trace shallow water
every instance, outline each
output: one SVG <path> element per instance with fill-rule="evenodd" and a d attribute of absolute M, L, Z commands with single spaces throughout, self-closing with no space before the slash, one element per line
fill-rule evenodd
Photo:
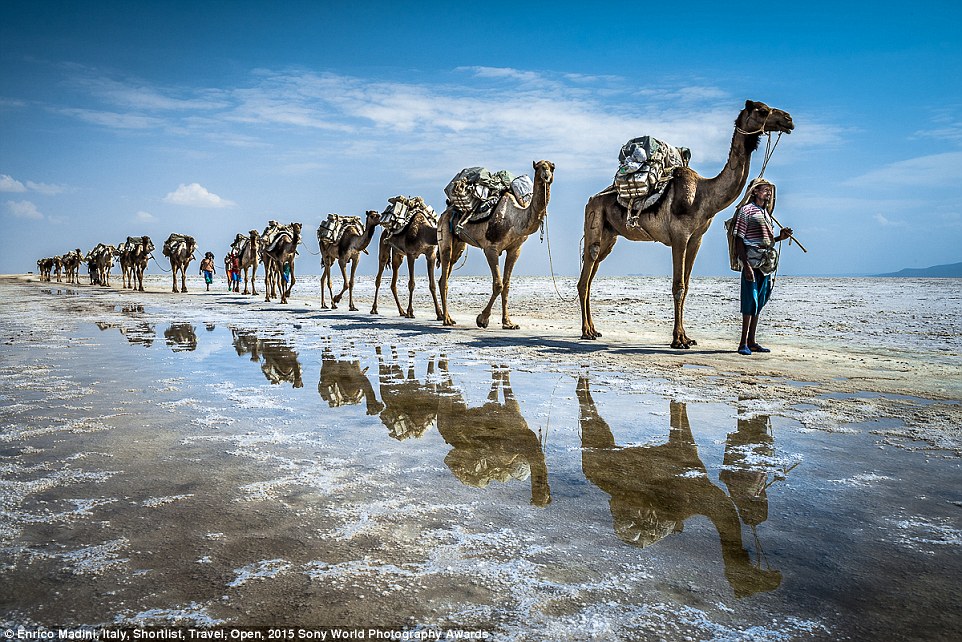
<path fill-rule="evenodd" d="M 869 431 L 890 420 L 846 426 L 845 431 L 814 431 L 777 412 L 774 400 L 747 398 L 732 404 L 683 402 L 660 396 L 658 382 L 634 380 L 630 373 L 547 367 L 506 351 L 460 349 L 450 355 L 434 333 L 370 328 L 333 332 L 317 314 L 265 323 L 262 311 L 108 303 L 86 290 L 24 288 L 0 316 L 0 336 L 7 346 L 0 361 L 0 425 L 3 589 L 0 616 L 6 626 L 281 624 L 486 629 L 507 640 L 620 639 L 955 639 L 962 630 L 958 586 L 962 574 L 959 458 L 882 446 Z"/>

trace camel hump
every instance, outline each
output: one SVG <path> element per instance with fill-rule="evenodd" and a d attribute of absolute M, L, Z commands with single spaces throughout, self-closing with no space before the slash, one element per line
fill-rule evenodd
<path fill-rule="evenodd" d="M 630 140 L 623 145 L 619 153 L 619 165 L 614 177 L 614 186 L 619 204 L 629 210 L 628 224 L 638 223 L 635 214 L 656 204 L 662 197 L 678 171 L 687 168 L 691 153 L 688 148 L 676 147 L 650 136 L 642 136 Z"/>
<path fill-rule="evenodd" d="M 364 234 L 364 227 L 359 216 L 340 215 L 335 213 L 330 213 L 324 221 L 322 221 L 317 231 L 317 236 L 319 243 L 326 244 L 334 244 L 339 242 L 345 232 L 349 229 L 353 229 L 355 234 L 359 236 Z"/>

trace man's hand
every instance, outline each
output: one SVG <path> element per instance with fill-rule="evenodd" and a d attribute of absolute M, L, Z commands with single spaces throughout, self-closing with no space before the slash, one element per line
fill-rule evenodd
<path fill-rule="evenodd" d="M 782 241 L 791 237 L 793 233 L 792 227 L 791 229 L 786 227 L 781 229 L 778 238 L 775 240 Z"/>

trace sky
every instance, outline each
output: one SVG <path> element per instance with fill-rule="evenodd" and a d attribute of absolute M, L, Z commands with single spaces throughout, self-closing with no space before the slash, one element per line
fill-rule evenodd
<path fill-rule="evenodd" d="M 465 166 L 532 174 L 532 162 L 544 158 L 556 165 L 544 241 L 535 233 L 525 243 L 515 275 L 578 275 L 585 201 L 611 184 L 622 143 L 645 134 L 692 150 L 691 167 L 704 177 L 718 175 L 727 160 L 735 118 L 748 98 L 791 112 L 797 129 L 779 140 L 764 176 L 778 185 L 776 216 L 807 248 L 783 247 L 780 275 L 865 275 L 962 261 L 962 2 L 933 2 L 679 3 L 491 2 L 108 1 L 0 0 L 0 269 L 0 274 L 32 271 L 37 259 L 146 234 L 159 246 L 173 232 L 195 236 L 201 249 L 223 257 L 235 233 L 264 228 L 269 219 L 301 222 L 306 231 L 297 273 L 319 273 L 315 229 L 329 212 L 358 216 L 368 209 L 383 210 L 392 195 L 420 195 L 440 212 L 446 183 Z M 669 247 L 621 239 L 600 268 L 600 275 L 671 274 Z M 734 208 L 717 214 L 695 262 L 695 275 L 730 275 L 723 224 Z M 460 274 L 488 274 L 481 251 L 471 249 Z M 751 177 L 759 174 L 766 139 L 752 158 Z M 362 257 L 359 274 L 376 272 L 374 255 Z"/>

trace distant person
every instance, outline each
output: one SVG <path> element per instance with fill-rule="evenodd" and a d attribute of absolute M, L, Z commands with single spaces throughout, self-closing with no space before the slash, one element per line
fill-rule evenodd
<path fill-rule="evenodd" d="M 237 254 L 232 252 L 229 256 L 231 261 L 231 274 L 233 286 L 233 292 L 239 292 L 239 285 L 241 276 L 240 265 L 240 260 Z"/>
<path fill-rule="evenodd" d="M 210 287 L 213 282 L 213 276 L 215 273 L 215 265 L 213 252 L 205 252 L 204 258 L 200 264 L 200 272 L 204 277 L 207 288 L 207 291 L 210 291 Z"/>
<path fill-rule="evenodd" d="M 736 252 L 742 266 L 740 296 L 740 304 L 742 316 L 742 327 L 740 341 L 737 352 L 743 355 L 750 355 L 754 352 L 771 352 L 756 342 L 756 333 L 760 312 L 771 297 L 773 285 L 772 275 L 777 268 L 778 252 L 775 243 L 789 238 L 792 233 L 792 228 L 782 228 L 776 237 L 773 228 L 772 214 L 775 202 L 775 185 L 764 179 L 758 178 L 750 183 L 741 202 L 736 210 L 734 228 Z"/>
<path fill-rule="evenodd" d="M 233 279 L 232 258 L 233 254 L 232 252 L 225 255 L 224 260 L 225 274 L 227 278 L 228 291 L 231 291 L 233 288 Z"/>

